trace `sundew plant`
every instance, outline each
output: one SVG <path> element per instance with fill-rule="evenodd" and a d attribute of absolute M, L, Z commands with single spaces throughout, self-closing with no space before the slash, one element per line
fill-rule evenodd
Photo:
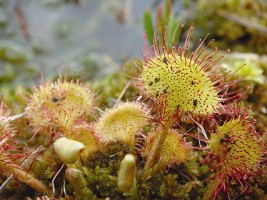
<path fill-rule="evenodd" d="M 158 24 L 154 27 L 149 10 L 144 15 L 145 22 L 144 45 L 140 48 L 140 57 L 125 63 L 124 71 L 118 73 L 116 85 L 111 90 L 120 94 L 116 100 L 105 104 L 107 92 L 114 85 L 108 85 L 105 79 L 97 81 L 93 84 L 89 81 L 84 83 L 76 78 L 71 78 L 70 74 L 60 75 L 55 81 L 41 80 L 39 84 L 22 91 L 21 113 L 17 113 L 13 106 L 6 106 L 4 96 L 0 103 L 0 172 L 1 176 L 0 197 L 8 200 L 16 190 L 17 198 L 38 199 L 97 200 L 112 199 L 204 199 L 265 199 L 267 194 L 266 153 L 266 131 L 258 124 L 266 122 L 255 114 L 254 110 L 248 107 L 248 89 L 242 83 L 242 78 L 236 78 L 235 72 L 226 70 L 221 64 L 229 50 L 221 51 L 216 48 L 210 48 L 213 42 L 208 36 L 195 42 L 193 26 L 186 28 L 173 17 L 170 10 L 171 2 L 167 0 L 165 17 L 158 8 Z M 98 90 L 100 85 L 103 90 Z"/>

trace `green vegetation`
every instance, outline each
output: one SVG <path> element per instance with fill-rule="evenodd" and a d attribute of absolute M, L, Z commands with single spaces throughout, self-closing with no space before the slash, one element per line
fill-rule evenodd
<path fill-rule="evenodd" d="M 117 71 L 101 79 L 83 81 L 78 76 L 67 73 L 52 80 L 46 80 L 41 76 L 40 84 L 24 88 L 20 86 L 6 86 L 16 75 L 16 69 L 5 67 L 0 75 L 1 91 L 6 91 L 0 102 L 0 199 L 38 199 L 85 200 L 130 199 L 134 200 L 145 199 L 252 199 L 265 199 L 267 195 L 266 133 L 267 127 L 266 63 L 264 57 L 256 54 L 228 53 L 213 48 L 214 42 L 206 37 L 195 43 L 194 33 L 205 27 L 204 25 L 197 31 L 191 26 L 185 31 L 172 11 L 173 1 L 165 0 L 164 10 L 159 4 L 156 10 L 157 20 L 154 25 L 151 10 L 146 10 L 144 14 L 145 42 L 141 57 L 123 63 L 125 71 Z M 0 45 L 0 58 L 3 63 L 15 66 L 27 66 L 28 56 L 22 51 L 13 48 L 11 57 L 6 46 Z M 216 29 L 212 34 L 224 33 L 218 37 L 217 43 L 227 45 L 229 39 L 233 39 L 229 32 Z M 223 1 L 215 5 L 228 8 L 231 13 L 237 8 L 234 1 Z M 207 15 L 214 10 L 203 1 L 197 1 L 195 7 L 206 10 Z M 240 5 L 247 13 L 261 3 L 250 4 L 246 1 Z M 261 54 L 265 50 L 256 45 L 254 50 Z M 87 69 L 88 77 L 92 77 L 91 71 Z M 191 4 L 184 0 L 189 10 Z M 204 13 L 199 20 L 206 20 Z M 220 11 L 220 16 L 224 16 L 225 12 Z M 240 45 L 232 47 L 239 50 Z M 256 37 L 251 30 L 252 38 Z M 249 45 L 247 51 L 252 50 Z"/>

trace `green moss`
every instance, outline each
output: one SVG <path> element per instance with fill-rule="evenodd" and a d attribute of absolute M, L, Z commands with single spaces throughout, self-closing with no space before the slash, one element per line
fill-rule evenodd
<path fill-rule="evenodd" d="M 175 174 L 169 174 L 164 177 L 164 181 L 162 183 L 160 187 L 160 197 L 163 199 L 178 199 L 189 200 L 190 198 L 190 192 L 195 184 L 198 184 L 197 181 L 190 181 L 184 184 L 178 183 L 177 178 L 178 176 Z"/>
<path fill-rule="evenodd" d="M 124 76 L 122 72 L 117 72 L 106 76 L 102 79 L 98 80 L 92 84 L 92 86 L 96 94 L 98 95 L 97 100 L 97 105 L 102 108 L 103 107 L 111 107 L 122 92 L 124 87 L 125 87 L 127 80 L 125 76 Z M 137 90 L 132 87 L 131 87 L 126 90 L 126 91 L 122 99 L 123 101 L 132 97 L 133 92 Z"/>
<path fill-rule="evenodd" d="M 28 60 L 28 56 L 22 47 L 17 44 L 5 41 L 2 41 L 0 44 L 0 60 L 1 60 L 15 64 L 19 64 L 24 63 Z"/>
<path fill-rule="evenodd" d="M 189 16 L 187 19 L 189 25 L 193 21 L 202 31 L 203 36 L 209 31 L 211 38 L 216 38 L 216 42 L 212 45 L 216 46 L 220 46 L 222 48 L 227 48 L 231 47 L 231 50 L 235 51 L 244 52 L 256 52 L 262 54 L 266 54 L 267 50 L 266 45 L 261 45 L 267 42 L 267 38 L 266 33 L 267 27 L 267 23 L 265 17 L 261 13 L 265 13 L 267 8 L 266 4 L 261 1 L 252 1 L 248 0 L 240 1 L 235 0 L 211 1 L 201 0 L 191 5 L 195 10 L 194 14 Z"/>
<path fill-rule="evenodd" d="M 233 79 L 235 78 L 236 80 L 239 76 L 240 77 L 242 78 L 242 82 L 244 79 L 246 82 L 246 84 L 252 85 L 256 83 L 259 84 L 264 84 L 265 77 L 264 77 L 263 73 L 263 69 L 261 69 L 255 62 L 249 61 L 245 61 L 245 60 L 243 61 L 237 61 L 230 64 L 223 63 L 222 66 L 223 67 L 226 69 L 230 70 L 233 74 Z"/>
<path fill-rule="evenodd" d="M 41 157 L 40 155 L 39 157 L 33 164 L 32 162 L 31 170 L 35 175 L 38 179 L 48 182 L 50 182 L 50 181 L 59 169 L 61 164 L 61 162 L 55 154 L 53 148 L 49 147 L 51 148 L 46 149 L 46 150 Z"/>
<path fill-rule="evenodd" d="M 86 99 L 80 101 L 77 89 L 71 92 L 70 102 L 60 110 L 61 101 L 67 100 L 61 84 L 52 84 L 47 93 L 38 99 L 36 106 L 40 106 L 30 115 L 23 115 L 19 119 L 3 118 L 5 122 L 10 122 L 10 128 L 17 134 L 13 143 L 1 143 L 3 152 L 9 148 L 8 144 L 19 144 L 11 154 L 17 156 L 13 161 L 18 167 L 25 157 L 27 161 L 22 165 L 32 176 L 50 189 L 54 178 L 55 191 L 54 198 L 65 200 L 86 199 L 99 200 L 116 200 L 129 199 L 133 200 L 154 199 L 192 199 L 201 200 L 208 193 L 212 199 L 227 199 L 229 194 L 231 199 L 264 199 L 267 195 L 266 161 L 265 157 L 267 137 L 259 132 L 266 133 L 267 123 L 267 86 L 266 81 L 267 69 L 264 56 L 256 56 L 256 59 L 247 59 L 250 54 L 242 54 L 241 59 L 237 58 L 225 60 L 222 65 L 217 65 L 224 54 L 216 54 L 217 50 L 208 50 L 205 40 L 201 45 L 189 41 L 199 37 L 191 37 L 193 28 L 191 27 L 187 36 L 178 37 L 181 27 L 176 27 L 177 20 L 171 13 L 171 1 L 167 0 L 165 14 L 158 8 L 158 23 L 164 23 L 156 28 L 162 38 L 157 39 L 152 32 L 153 25 L 150 21 L 148 38 L 152 47 L 146 46 L 143 52 L 144 62 L 136 61 L 135 70 L 125 61 L 126 74 L 137 79 L 131 80 L 135 88 L 126 84 L 129 80 L 121 70 L 89 83 L 94 90 L 96 103 Z M 261 34 L 267 24 L 261 12 L 266 10 L 266 6 L 259 1 L 252 2 L 248 0 L 240 1 L 234 0 L 210 1 L 201 0 L 193 3 L 196 8 L 191 16 L 195 13 L 199 14 L 194 21 L 204 34 L 210 32 L 211 38 L 216 38 L 218 42 L 209 45 L 243 51 L 254 51 L 258 53 L 266 53 L 266 35 Z M 35 55 L 39 52 L 38 59 L 44 56 L 45 48 L 34 45 L 34 40 L 29 43 L 31 49 L 23 49 L 16 43 L 0 42 L 0 59 L 2 66 L 0 73 L 0 92 L 8 103 L 11 115 L 29 111 L 30 107 L 21 96 L 25 97 L 26 89 L 14 85 L 15 81 L 28 83 L 29 73 L 33 73 L 35 64 L 29 63 L 30 57 L 27 50 Z M 61 171 L 62 162 L 51 147 L 54 141 L 61 137 L 66 137 L 83 143 L 86 147 L 86 151 L 73 165 L 65 165 Z M 92 79 L 110 71 L 112 63 L 106 60 L 106 55 L 90 54 L 76 57 L 75 61 L 85 72 L 84 77 Z M 131 109 L 125 114 L 115 113 L 107 123 L 103 123 L 104 129 L 96 130 L 96 124 L 101 121 L 102 110 L 116 106 L 119 100 L 127 105 L 132 103 L 133 99 L 146 104 L 151 115 L 140 115 Z M 41 194 L 20 181 L 16 179 L 10 182 L 0 194 L 0 199 L 19 199 L 43 197 L 52 198 L 46 193 Z M 129 152 L 134 156 L 136 173 L 129 182 L 133 183 L 133 189 L 119 190 L 118 183 L 120 163 Z M 72 121 L 68 129 L 58 128 L 58 124 L 38 129 L 63 116 L 62 124 L 68 121 L 64 116 L 82 110 L 82 105 L 89 106 L 93 107 L 88 116 L 80 115 Z M 239 88 L 244 91 L 248 84 L 252 88 L 237 104 L 231 105 Z M 248 123 L 235 111 L 235 107 L 241 110 L 250 105 L 251 109 L 246 117 L 257 123 Z M 145 143 L 152 149 L 159 144 L 150 165 L 146 165 L 148 158 Z M 80 179 L 70 178 L 64 173 L 68 167 L 79 171 Z M 70 27 L 63 23 L 57 35 L 65 37 Z M 10 174 L 7 170 L 0 170 L 0 182 L 3 183 Z M 217 189 L 218 194 L 213 195 L 211 188 L 214 181 L 222 186 L 222 190 Z M 126 143 L 116 137 L 120 134 L 125 135 L 124 132 L 131 133 L 130 139 L 126 138 Z M 75 75 L 69 76 L 65 80 L 74 83 L 80 78 Z M 229 80 L 235 81 L 240 75 L 242 81 L 236 85 L 228 84 Z M 188 151 L 184 150 L 185 138 L 192 143 Z M 97 135 L 108 135 L 111 142 L 101 140 Z M 183 46 L 171 49 L 180 37 Z M 232 71 L 232 76 L 225 75 L 221 66 Z M 41 146 L 44 149 L 37 154 L 30 154 Z M 51 108 L 48 115 L 38 115 L 43 111 L 47 111 L 47 107 Z M 143 125 L 135 129 L 134 121 Z M 38 120 L 38 126 L 33 126 L 32 120 Z M 19 75 L 26 72 L 26 81 Z M 205 140 L 200 133 L 206 131 Z M 64 188 L 67 193 L 66 197 L 62 194 Z M 168 27 L 164 36 L 164 25 Z M 153 137 L 147 134 L 155 131 Z M 36 92 L 42 87 L 35 86 Z M 178 116 L 171 116 L 175 111 Z M 98 72 L 103 65 L 104 70 Z M 43 110 L 40 108 L 47 103 Z M 52 120 L 47 117 L 50 113 Z M 237 94 L 237 98 L 244 94 Z M 155 138 L 164 138 L 156 141 Z"/>
<path fill-rule="evenodd" d="M 77 198 L 77 200 L 88 200 L 88 199 L 92 200 L 96 200 L 100 199 L 96 197 L 98 196 L 94 195 L 94 194 L 90 189 L 86 188 L 85 188 L 80 191 L 78 191 L 74 192 L 74 196 L 78 197 Z"/>

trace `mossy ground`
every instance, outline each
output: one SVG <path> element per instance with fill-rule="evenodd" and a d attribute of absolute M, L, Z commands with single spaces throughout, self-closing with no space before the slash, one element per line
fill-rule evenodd
<path fill-rule="evenodd" d="M 207 151 L 194 150 L 188 161 L 181 164 L 173 163 L 162 170 L 155 173 L 153 166 L 144 173 L 144 169 L 146 157 L 140 152 L 140 148 L 135 149 L 119 142 L 101 146 L 101 151 L 90 150 L 73 166 L 64 166 L 61 172 L 55 176 L 63 164 L 55 153 L 51 146 L 54 138 L 64 133 L 56 133 L 56 130 L 44 129 L 36 133 L 31 125 L 29 119 L 24 116 L 12 123 L 13 130 L 19 130 L 19 134 L 14 138 L 17 143 L 23 146 L 22 150 L 27 154 L 42 146 L 43 150 L 23 164 L 25 170 L 32 174 L 52 190 L 52 180 L 56 176 L 54 182 L 55 189 L 54 198 L 63 200 L 86 199 L 137 199 L 202 199 L 214 179 L 217 163 Z M 260 19 L 259 24 L 266 26 L 266 21 L 262 20 L 263 15 L 250 15 L 256 11 L 267 9 L 257 1 L 253 3 L 249 1 L 236 5 L 236 1 L 224 1 L 211 6 L 205 1 L 198 1 L 201 3 L 195 4 L 201 14 L 194 20 L 199 28 L 203 28 L 202 34 L 210 32 L 212 36 L 217 39 L 217 46 L 245 52 L 253 52 L 257 54 L 266 54 L 266 46 L 263 45 L 267 37 L 255 29 L 238 25 L 233 20 L 233 15 L 224 15 L 235 12 L 243 18 L 247 15 L 256 16 Z M 25 103 L 20 94 L 30 90 L 9 82 L 15 79 L 22 71 L 26 72 L 27 79 L 32 76 L 33 69 L 28 54 L 23 51 L 1 44 L 0 49 L 0 59 L 3 66 L 0 76 L 2 98 L 9 107 L 10 114 L 14 115 L 24 111 Z M 251 107 L 248 113 L 256 119 L 255 130 L 260 133 L 263 143 L 267 144 L 266 132 L 267 128 L 267 92 L 267 68 L 264 56 L 252 63 L 257 65 L 257 73 L 252 74 L 253 79 L 243 80 L 228 90 L 244 89 L 248 84 L 250 88 L 239 104 L 243 107 Z M 230 179 L 228 183 L 228 193 L 231 199 L 247 200 L 262 199 L 267 199 L 267 163 L 265 154 L 263 159 L 260 163 L 260 169 L 254 177 L 246 180 L 247 186 L 241 186 L 238 180 Z M 121 71 L 109 75 L 102 79 L 94 81 L 88 80 L 88 85 L 92 86 L 96 96 L 96 106 L 98 111 L 107 109 L 112 107 L 123 90 L 128 79 Z M 117 189 L 117 177 L 121 160 L 129 153 L 136 154 L 137 169 L 136 182 L 136 193 L 130 194 L 124 194 Z M 47 194 L 36 192 L 36 191 L 15 177 L 4 189 L 0 195 L 0 199 L 36 199 Z M 190 135 L 199 136 L 198 126 L 189 120 L 184 121 L 175 123 L 173 127 L 183 133 L 187 141 L 192 143 L 194 147 L 205 146 L 205 142 L 201 142 Z M 81 190 L 76 190 L 65 178 L 64 171 L 69 167 L 75 167 L 83 171 L 87 186 Z M 140 94 L 138 89 L 130 86 L 121 100 L 125 102 L 132 99 L 136 100 Z M 216 15 L 214 23 L 206 23 L 206 20 L 211 18 L 216 10 L 216 8 L 226 7 L 229 11 Z M 200 100 L 186 99 L 189 103 L 186 109 L 195 110 L 196 103 L 200 107 Z M 95 122 L 100 116 L 101 111 L 85 118 L 88 123 Z M 3 183 L 10 174 L 5 170 L 1 170 L 0 183 Z M 156 126 L 151 123 L 143 129 L 144 137 Z M 227 199 L 228 195 L 222 191 L 215 199 Z M 207 129 L 209 138 L 215 129 L 214 124 Z M 91 69 L 94 63 L 86 61 L 85 65 Z M 71 134 L 83 126 L 82 124 L 66 134 Z M 78 133 L 74 138 L 85 139 L 86 131 L 81 138 Z M 227 113 L 220 115 L 223 124 Z M 141 147 L 144 142 L 142 137 L 138 143 Z M 23 160 L 19 159 L 14 162 L 21 165 Z M 9 49 L 14 57 L 9 57 L 7 53 Z M 165 88 L 160 86 L 159 91 L 163 92 Z M 190 87 L 192 81 L 185 80 Z M 153 77 L 154 83 L 157 77 Z M 93 78 L 92 74 L 87 76 Z M 86 145 L 91 144 L 89 140 Z M 148 96 L 143 96 L 144 100 Z M 226 21 L 227 17 L 231 20 Z M 64 195 L 64 187 L 66 191 Z"/>

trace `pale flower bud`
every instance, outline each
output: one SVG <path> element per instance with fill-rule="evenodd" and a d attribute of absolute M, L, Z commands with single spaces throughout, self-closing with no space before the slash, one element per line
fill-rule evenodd
<path fill-rule="evenodd" d="M 118 174 L 118 187 L 120 191 L 125 192 L 129 192 L 134 182 L 135 175 L 136 171 L 136 162 L 135 157 L 131 154 L 127 154 L 121 162 L 120 167 Z"/>
<path fill-rule="evenodd" d="M 56 140 L 53 145 L 55 150 L 55 151 L 60 159 L 62 161 L 67 164 L 72 164 L 76 162 L 78 158 L 80 153 L 85 147 L 83 143 L 73 140 L 68 139 L 64 137 L 63 137 Z"/>
<path fill-rule="evenodd" d="M 65 171 L 65 175 L 67 179 L 71 184 L 73 187 L 82 189 L 86 187 L 87 184 L 85 178 L 84 178 L 82 173 L 83 173 L 82 171 L 74 168 L 69 168 Z"/>

